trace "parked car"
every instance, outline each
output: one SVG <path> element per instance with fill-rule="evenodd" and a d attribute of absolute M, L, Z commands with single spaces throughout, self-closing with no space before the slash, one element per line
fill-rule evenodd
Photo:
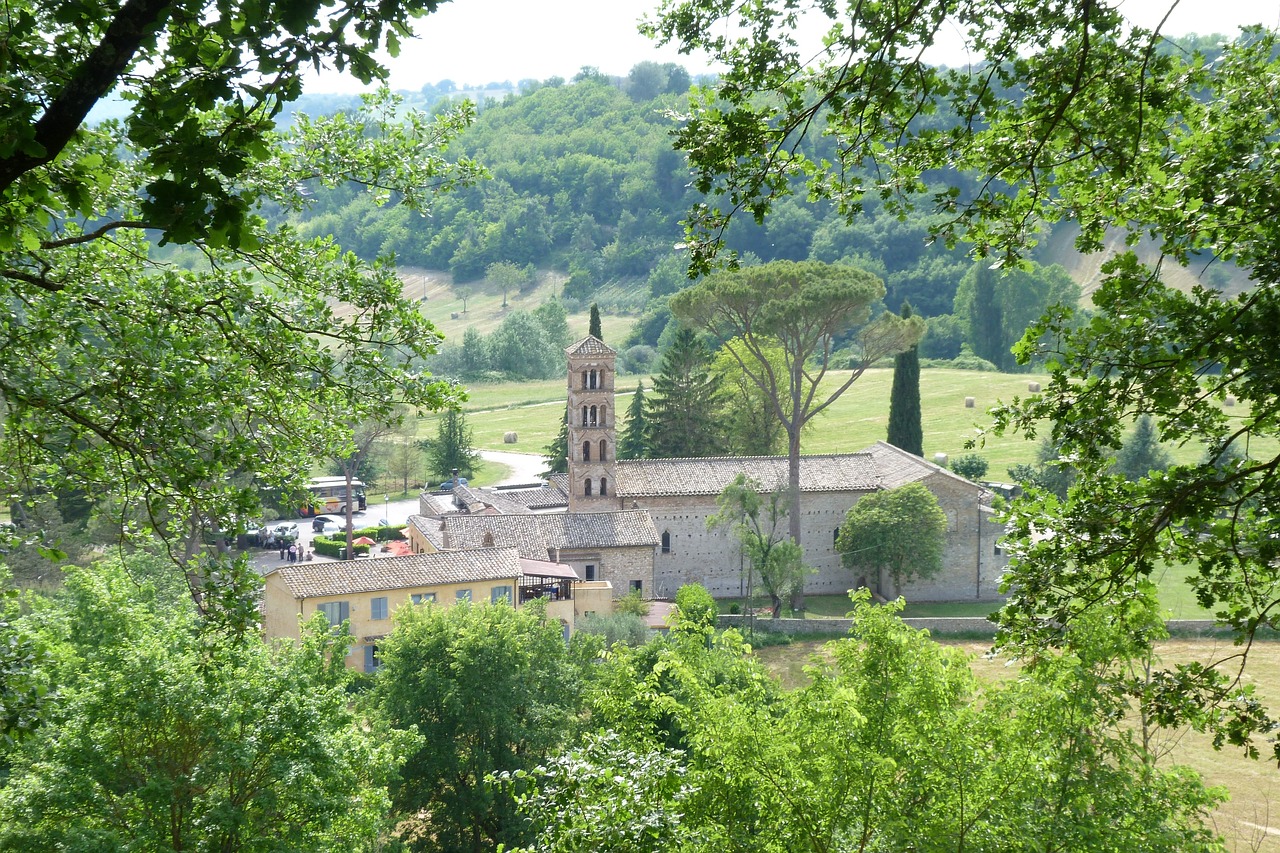
<path fill-rule="evenodd" d="M 468 479 L 465 477 L 456 477 L 445 481 L 440 484 L 439 489 L 441 491 L 449 491 L 453 489 L 458 485 L 464 486 L 468 485 Z"/>
<path fill-rule="evenodd" d="M 331 524 L 336 524 L 337 522 L 333 519 L 327 516 L 320 515 L 315 517 L 312 521 L 312 527 L 314 532 L 323 532 L 326 525 Z"/>
<path fill-rule="evenodd" d="M 299 529 L 297 523 L 285 523 L 272 528 L 270 532 L 270 538 L 268 545 L 278 546 L 282 543 L 288 544 L 297 541 L 299 537 Z"/>

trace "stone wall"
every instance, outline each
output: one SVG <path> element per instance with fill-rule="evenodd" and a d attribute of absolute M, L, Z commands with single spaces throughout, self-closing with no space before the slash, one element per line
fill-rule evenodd
<path fill-rule="evenodd" d="M 753 626 L 756 631 L 794 635 L 829 635 L 834 638 L 848 635 L 853 619 L 771 619 L 766 616 L 757 616 Z M 927 630 L 936 636 L 974 636 L 995 638 L 996 625 L 983 617 L 953 617 L 949 618 L 909 618 L 902 621 L 916 630 Z M 1176 636 L 1222 636 L 1223 628 L 1212 620 L 1170 620 L 1165 623 L 1170 633 Z M 741 629 L 746 625 L 747 617 L 741 615 L 723 614 L 718 617 L 718 623 L 721 628 L 735 627 Z"/>
<path fill-rule="evenodd" d="M 754 625 L 755 631 L 793 635 L 830 635 L 833 639 L 847 635 L 852 625 L 852 619 L 793 619 L 787 618 L 772 620 L 767 615 L 763 617 L 757 616 Z M 953 617 L 949 618 L 903 619 L 907 626 L 920 630 L 927 630 L 939 636 L 956 635 L 986 637 L 994 637 L 996 626 L 983 617 Z M 732 627 L 743 628 L 746 622 L 746 617 L 739 615 L 719 615 L 720 628 Z"/>
<path fill-rule="evenodd" d="M 665 532 L 669 538 L 669 551 L 658 550 L 654 558 L 655 597 L 669 600 L 684 583 L 702 583 L 714 597 L 737 597 L 745 594 L 744 564 L 737 538 L 726 527 L 708 532 L 705 521 L 718 510 L 713 496 L 653 496 L 636 499 L 636 505 L 650 512 L 660 539 Z M 923 481 L 936 495 L 949 523 L 942 573 L 933 579 L 907 584 L 901 592 L 913 601 L 999 600 L 998 584 L 1008 559 L 996 550 L 1003 528 L 993 520 L 991 509 L 979 505 L 975 486 L 940 473 Z M 802 497 L 802 541 L 806 564 L 818 571 L 806 578 L 805 591 L 809 594 L 840 594 L 865 582 L 875 586 L 888 597 L 894 597 L 888 577 L 866 578 L 864 572 L 844 568 L 834 538 L 848 510 L 864 492 L 809 492 Z"/>
<path fill-rule="evenodd" d="M 654 548 L 650 546 L 635 546 L 631 547 L 566 550 L 553 555 L 558 562 L 571 566 L 582 580 L 587 580 L 587 565 L 595 566 L 594 580 L 607 582 L 611 585 L 613 597 L 620 597 L 631 591 L 633 581 L 639 581 L 642 594 L 645 598 L 659 597 L 655 594 L 654 567 Z"/>

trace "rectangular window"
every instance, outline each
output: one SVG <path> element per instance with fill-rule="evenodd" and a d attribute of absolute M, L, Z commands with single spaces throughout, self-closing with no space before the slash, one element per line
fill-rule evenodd
<path fill-rule="evenodd" d="M 587 564 L 585 567 L 585 579 L 588 581 L 593 581 L 597 580 L 596 566 L 593 564 Z"/>
<path fill-rule="evenodd" d="M 371 599 L 371 619 L 376 620 L 384 620 L 388 618 L 388 598 L 384 596 L 382 597 L 375 597 Z"/>
<path fill-rule="evenodd" d="M 365 672 L 375 672 L 380 666 L 380 661 L 378 657 L 377 648 L 376 644 L 369 644 L 364 647 L 365 653 Z"/>
<path fill-rule="evenodd" d="M 331 627 L 337 627 L 349 619 L 349 603 L 345 601 L 330 602 L 317 605 L 317 610 L 325 614 Z"/>
<path fill-rule="evenodd" d="M 633 592 L 642 593 L 642 580 L 630 580 L 630 590 Z"/>
<path fill-rule="evenodd" d="M 436 601 L 436 594 L 433 592 L 428 592 L 426 593 L 415 593 L 411 595 L 411 600 L 413 604 L 421 604 Z"/>
<path fill-rule="evenodd" d="M 456 602 L 472 602 L 472 589 L 460 589 L 456 591 L 455 598 Z"/>
<path fill-rule="evenodd" d="M 511 585 L 494 586 L 491 590 L 491 604 L 505 603 L 510 604 L 513 600 Z"/>

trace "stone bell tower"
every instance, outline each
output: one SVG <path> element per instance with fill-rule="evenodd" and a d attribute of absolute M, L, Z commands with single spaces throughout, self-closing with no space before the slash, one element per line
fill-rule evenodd
<path fill-rule="evenodd" d="M 617 353 L 597 338 L 590 335 L 566 349 L 568 365 L 568 433 L 569 511 L 606 511 L 620 508 L 616 494 L 615 366 Z"/>

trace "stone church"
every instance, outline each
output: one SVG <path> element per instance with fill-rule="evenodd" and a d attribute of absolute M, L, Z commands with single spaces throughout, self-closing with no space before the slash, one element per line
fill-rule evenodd
<path fill-rule="evenodd" d="M 1006 561 L 998 542 L 1003 528 L 993 520 L 992 492 L 919 457 L 882 442 L 860 452 L 802 457 L 801 470 L 802 545 L 806 564 L 817 570 L 805 582 L 806 593 L 841 593 L 861 583 L 888 597 L 900 593 L 916 601 L 999 599 L 998 586 Z M 648 513 L 657 536 L 651 584 L 641 584 L 647 597 L 670 599 L 681 585 L 697 581 L 718 598 L 745 594 L 743 563 L 736 538 L 726 530 L 708 531 L 705 520 L 716 512 L 716 496 L 742 471 L 770 491 L 787 480 L 786 457 L 730 457 L 679 459 L 617 460 L 616 451 L 615 351 L 591 335 L 568 348 L 568 478 L 562 482 L 568 494 L 568 513 L 593 514 L 642 510 Z M 887 576 L 866 578 L 843 566 L 835 544 L 836 533 L 848 509 L 865 493 L 919 481 L 934 493 L 949 521 L 943 571 L 936 577 L 894 591 Z"/>

